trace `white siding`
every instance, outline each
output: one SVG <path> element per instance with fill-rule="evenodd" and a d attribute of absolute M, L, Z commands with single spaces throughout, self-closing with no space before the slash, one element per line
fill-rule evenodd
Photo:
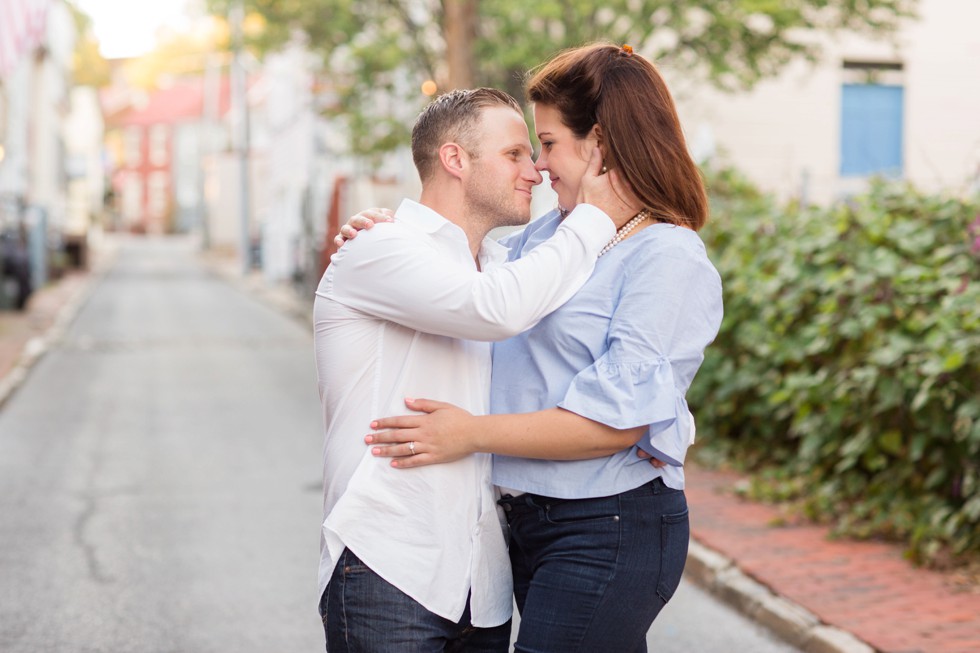
<path fill-rule="evenodd" d="M 864 181 L 840 179 L 841 88 L 847 77 L 842 65 L 845 60 L 903 63 L 902 80 L 905 88 L 904 177 L 926 191 L 964 192 L 976 187 L 980 166 L 980 29 L 980 2 L 959 2 L 952 0 L 921 0 L 919 21 L 909 23 L 890 43 L 852 35 L 826 40 L 825 55 L 817 64 L 795 62 L 778 77 L 763 81 L 753 91 L 730 95 L 689 83 L 683 76 L 663 71 L 676 96 L 681 119 L 693 151 L 698 151 L 702 143 L 714 141 L 716 160 L 734 164 L 758 184 L 784 199 L 805 197 L 808 201 L 827 202 L 862 188 Z"/>

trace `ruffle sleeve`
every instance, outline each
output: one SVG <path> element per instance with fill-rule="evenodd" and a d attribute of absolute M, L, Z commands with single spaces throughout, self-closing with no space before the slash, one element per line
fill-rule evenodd
<path fill-rule="evenodd" d="M 559 407 L 587 418 L 618 429 L 627 429 L 648 424 L 648 433 L 636 444 L 639 448 L 673 466 L 683 466 L 687 449 L 693 441 L 694 423 L 682 392 L 678 392 L 670 361 L 665 358 L 653 361 L 633 362 L 612 362 L 607 354 L 577 374 Z"/>

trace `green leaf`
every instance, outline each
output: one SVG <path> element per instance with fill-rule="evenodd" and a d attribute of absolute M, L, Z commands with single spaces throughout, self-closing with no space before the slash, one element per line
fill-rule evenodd
<path fill-rule="evenodd" d="M 700 406 L 720 406 L 698 414 L 699 429 L 712 435 L 704 440 L 737 464 L 778 469 L 808 480 L 804 513 L 831 522 L 837 532 L 902 539 L 909 544 L 912 557 L 925 563 L 939 557 L 980 550 L 980 534 L 973 499 L 980 490 L 980 315 L 980 265 L 965 234 L 980 213 L 977 200 L 953 200 L 924 195 L 904 185 L 875 184 L 867 194 L 849 199 L 848 205 L 803 210 L 779 206 L 747 185 L 734 171 L 707 171 L 714 220 L 701 233 L 723 280 L 726 319 L 695 381 Z M 927 223 L 930 236 L 917 237 Z"/>
<path fill-rule="evenodd" d="M 887 453 L 894 455 L 898 455 L 902 453 L 903 445 L 903 440 L 902 433 L 896 429 L 892 429 L 886 431 L 879 436 L 878 441 L 880 448 Z"/>
<path fill-rule="evenodd" d="M 368 119 L 397 114 L 395 107 L 417 109 L 425 100 L 417 90 L 424 80 L 433 79 L 447 91 L 446 60 L 471 62 L 470 70 L 462 75 L 461 86 L 494 85 L 520 98 L 523 75 L 562 49 L 600 40 L 631 44 L 650 59 L 686 75 L 696 76 L 726 90 L 749 88 L 762 79 L 776 75 L 793 60 L 817 57 L 821 48 L 804 34 L 815 28 L 824 33 L 855 30 L 884 35 L 894 30 L 902 17 L 910 14 L 914 0 L 798 0 L 793 3 L 751 0 L 709 4 L 695 0 L 606 0 L 601 3 L 582 0 L 540 0 L 531 4 L 522 0 L 459 0 L 475 14 L 474 32 L 459 42 L 460 57 L 447 57 L 447 18 L 446 3 L 429 0 L 246 0 L 246 8 L 266 19 L 263 31 L 251 39 L 264 53 L 283 46 L 299 31 L 305 33 L 311 48 L 319 53 L 337 91 L 342 109 Z M 409 81 L 388 110 L 377 106 L 379 73 L 397 68 L 399 79 Z M 373 140 L 368 131 L 351 141 L 357 154 L 375 154 L 407 143 Z M 232 0 L 205 0 L 208 8 L 225 16 Z M 344 73 L 343 83 L 337 84 L 340 63 Z M 655 38 L 663 34 L 673 35 L 670 39 Z"/>
<path fill-rule="evenodd" d="M 954 351 L 946 356 L 942 364 L 942 370 L 945 372 L 953 371 L 960 367 L 964 364 L 966 357 L 964 351 Z"/>

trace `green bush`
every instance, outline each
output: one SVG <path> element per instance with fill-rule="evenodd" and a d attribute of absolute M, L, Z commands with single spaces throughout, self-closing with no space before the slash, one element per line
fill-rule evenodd
<path fill-rule="evenodd" d="M 877 184 L 865 195 L 830 208 L 781 209 L 731 172 L 709 174 L 713 218 L 702 234 L 724 282 L 725 318 L 719 337 L 710 349 L 689 397 L 711 454 L 756 471 L 756 493 L 798 502 L 808 517 L 832 522 L 839 533 L 861 537 L 883 536 L 908 542 L 911 556 L 930 564 L 980 551 L 980 205 L 951 198 L 921 195 L 906 186 Z"/>

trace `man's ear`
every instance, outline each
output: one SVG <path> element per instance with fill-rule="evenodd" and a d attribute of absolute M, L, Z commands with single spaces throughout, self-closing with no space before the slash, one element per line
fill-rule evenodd
<path fill-rule="evenodd" d="M 447 173 L 458 178 L 462 176 L 469 163 L 469 156 L 461 146 L 456 143 L 450 142 L 442 145 L 439 149 L 439 156 L 440 164 Z"/>

